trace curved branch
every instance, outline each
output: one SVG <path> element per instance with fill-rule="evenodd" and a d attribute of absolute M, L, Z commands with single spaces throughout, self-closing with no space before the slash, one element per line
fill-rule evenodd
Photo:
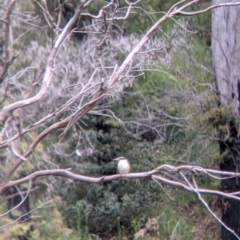
<path fill-rule="evenodd" d="M 240 5 L 240 2 L 235 2 L 237 3 L 219 3 L 215 5 L 213 5 L 205 9 L 199 11 L 187 12 L 183 11 L 179 11 L 179 14 L 185 16 L 193 16 L 205 13 L 210 11 L 216 8 L 221 7 L 233 6 L 237 6 Z"/>
<path fill-rule="evenodd" d="M 135 173 L 123 174 L 119 174 L 107 176 L 95 177 L 86 176 L 78 174 L 71 172 L 71 169 L 61 169 L 43 170 L 37 171 L 27 176 L 17 180 L 13 180 L 5 183 L 0 186 L 0 194 L 4 193 L 8 189 L 13 186 L 21 184 L 35 179 L 40 177 L 51 176 L 57 176 L 81 182 L 94 183 L 94 184 L 113 181 L 113 180 L 124 179 L 143 179 L 150 178 L 158 183 L 162 183 L 184 189 L 185 190 L 194 193 L 216 195 L 225 198 L 233 199 L 239 201 L 240 201 L 240 197 L 234 192 L 228 193 L 216 190 L 212 190 L 206 189 L 190 186 L 188 181 L 173 180 L 168 177 L 174 174 L 174 173 L 180 176 L 184 175 L 186 172 L 198 176 L 202 176 L 204 175 L 212 177 L 216 177 L 221 176 L 230 178 L 233 177 L 239 177 L 240 173 L 228 172 L 224 172 L 212 169 L 208 169 L 196 166 L 191 166 L 187 165 L 176 167 L 169 165 L 164 164 L 158 167 L 152 170 L 153 171 Z M 166 171 L 172 174 L 167 176 L 165 173 Z"/>

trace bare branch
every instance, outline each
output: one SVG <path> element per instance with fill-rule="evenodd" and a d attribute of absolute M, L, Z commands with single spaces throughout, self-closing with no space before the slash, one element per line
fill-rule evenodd
<path fill-rule="evenodd" d="M 240 5 L 240 2 L 235 2 L 237 3 L 219 3 L 215 5 L 209 7 L 205 9 L 199 11 L 187 12 L 183 11 L 179 11 L 179 14 L 185 16 L 193 16 L 205 13 L 210 11 L 216 8 L 221 7 L 236 6 Z"/>
<path fill-rule="evenodd" d="M 52 77 L 55 58 L 59 49 L 66 38 L 68 36 L 78 20 L 80 14 L 85 7 L 85 5 L 81 4 L 72 19 L 71 19 L 58 38 L 50 54 L 48 59 L 47 64 L 40 91 L 34 96 L 34 97 L 19 101 L 9 105 L 3 108 L 0 113 L 0 122 L 3 122 L 7 114 L 12 111 L 18 108 L 20 108 L 31 104 L 35 102 L 40 100 L 47 91 L 51 82 Z"/>
<path fill-rule="evenodd" d="M 126 174 L 121 175 L 121 174 L 106 176 L 98 177 L 92 177 L 76 174 L 71 172 L 71 169 L 59 169 L 45 170 L 37 171 L 23 178 L 17 180 L 13 180 L 1 185 L 0 188 L 0 194 L 1 194 L 11 187 L 17 185 L 21 184 L 25 182 L 32 181 L 37 178 L 47 176 L 57 176 L 62 177 L 73 180 L 82 182 L 95 183 L 93 184 L 107 182 L 119 179 L 133 179 L 152 178 L 155 182 L 162 183 L 173 186 L 177 187 L 182 188 L 190 192 L 195 193 L 196 191 L 200 194 L 208 194 L 215 195 L 226 198 L 233 199 L 240 201 L 240 197 L 238 196 L 238 192 L 226 193 L 221 191 L 198 188 L 189 187 L 188 182 L 187 184 L 178 180 L 173 180 L 166 177 L 166 171 L 172 174 L 168 175 L 171 176 L 179 173 L 181 177 L 183 173 L 190 173 L 196 176 L 211 176 L 220 179 L 225 178 L 240 177 L 240 173 L 230 172 L 226 172 L 217 170 L 209 169 L 197 166 L 193 166 L 185 165 L 177 167 L 170 165 L 165 164 L 158 167 L 151 171 L 147 172 L 132 173 Z"/>
<path fill-rule="evenodd" d="M 190 182 L 186 177 L 186 176 L 181 173 L 181 175 L 192 190 L 195 192 L 199 199 L 208 211 L 214 218 L 215 219 L 225 228 L 230 232 L 238 239 L 240 239 L 236 233 L 230 228 L 225 224 L 221 220 L 210 208 L 207 203 L 202 197 L 199 191 L 198 192 L 198 187 L 196 183 L 195 179 L 193 179 L 194 185 L 194 187 Z"/>
<path fill-rule="evenodd" d="M 9 40 L 10 22 L 10 16 L 12 12 L 14 5 L 16 1 L 17 0 L 12 0 L 7 10 L 6 17 L 4 20 L 5 26 L 5 37 L 4 44 L 5 46 L 3 64 L 0 65 L 2 65 L 0 68 L 0 84 L 3 82 L 5 75 L 6 77 L 7 71 L 10 65 L 16 57 L 12 57 L 11 61 L 9 58 Z"/>

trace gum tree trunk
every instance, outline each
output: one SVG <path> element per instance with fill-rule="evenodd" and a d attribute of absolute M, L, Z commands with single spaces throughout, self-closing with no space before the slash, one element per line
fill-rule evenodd
<path fill-rule="evenodd" d="M 218 92 L 219 90 L 221 104 L 224 105 L 230 106 L 235 119 L 234 121 L 228 122 L 230 135 L 227 141 L 220 141 L 220 151 L 225 153 L 220 168 L 221 170 L 239 172 L 240 170 L 240 139 L 239 135 L 240 133 L 239 129 L 240 117 L 240 6 L 224 7 L 215 9 L 212 13 L 212 48 L 213 64 L 216 76 L 216 81 Z M 240 203 L 232 200 L 228 200 L 224 199 L 222 203 L 222 221 L 229 227 L 240 237 Z M 223 180 L 221 184 L 222 189 L 227 192 L 240 191 L 240 179 L 233 178 L 231 179 Z M 222 228 L 222 240 L 236 240 L 237 238 L 223 227 Z M 212 0 L 212 4 L 232 2 L 237 2 L 237 0 Z"/>

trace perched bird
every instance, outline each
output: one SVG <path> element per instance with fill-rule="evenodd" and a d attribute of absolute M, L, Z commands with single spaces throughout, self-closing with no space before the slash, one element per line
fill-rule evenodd
<path fill-rule="evenodd" d="M 126 174 L 130 172 L 130 163 L 128 159 L 124 157 L 120 156 L 122 157 L 119 157 L 113 160 L 118 161 L 118 163 L 117 168 L 119 173 L 122 174 Z"/>

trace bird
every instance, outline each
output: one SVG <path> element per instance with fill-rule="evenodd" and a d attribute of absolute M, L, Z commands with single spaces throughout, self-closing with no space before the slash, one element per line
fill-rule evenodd
<path fill-rule="evenodd" d="M 119 173 L 122 174 L 126 174 L 130 172 L 130 168 L 131 168 L 129 160 L 127 158 L 120 156 L 122 157 L 119 157 L 113 160 L 118 161 L 118 163 L 117 168 Z"/>

